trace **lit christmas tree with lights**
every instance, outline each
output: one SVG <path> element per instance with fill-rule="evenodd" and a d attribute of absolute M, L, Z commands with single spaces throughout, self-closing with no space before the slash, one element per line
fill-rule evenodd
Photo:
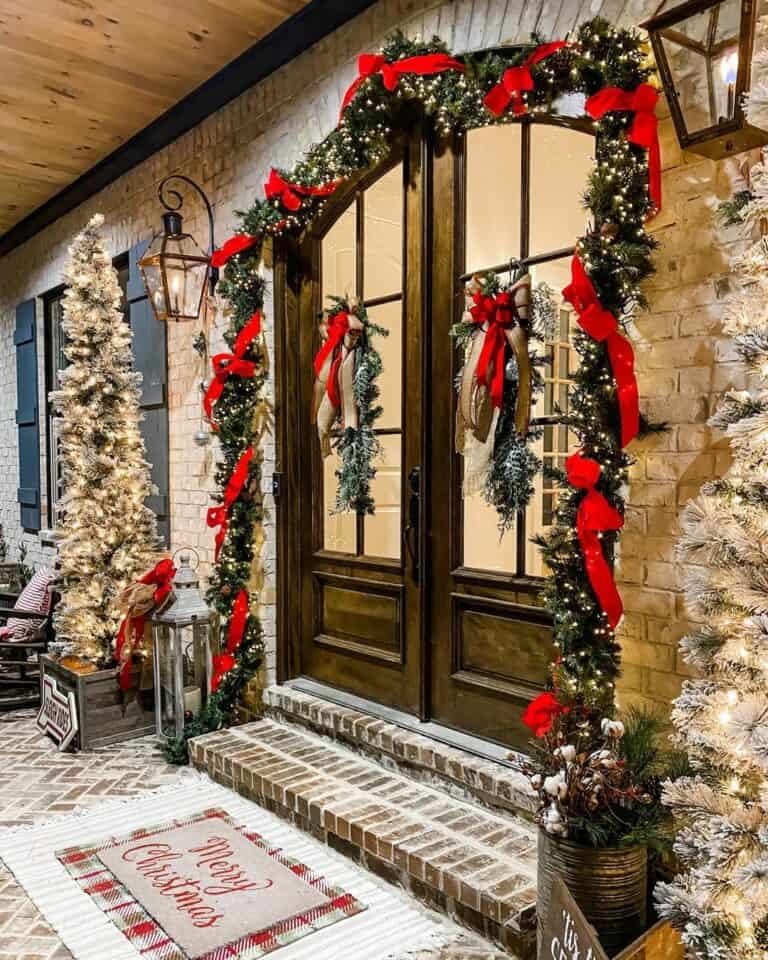
<path fill-rule="evenodd" d="M 744 223 L 753 243 L 734 265 L 741 285 L 728 309 L 724 330 L 733 336 L 737 352 L 753 373 L 754 389 L 728 393 L 710 423 L 726 432 L 732 448 L 733 464 L 723 478 L 705 484 L 700 495 L 685 508 L 678 556 L 685 569 L 685 590 L 688 607 L 701 626 L 681 641 L 681 651 L 700 676 L 686 682 L 673 710 L 677 742 L 687 750 L 696 775 L 665 784 L 664 799 L 680 821 L 676 851 L 687 870 L 673 882 L 656 887 L 660 913 L 679 929 L 692 957 L 708 960 L 763 960 L 768 954 L 768 635 L 768 263 L 768 174 L 764 159 L 751 172 L 751 190 L 740 204 L 726 206 L 729 214 Z"/>
<path fill-rule="evenodd" d="M 120 593 L 153 563 L 157 549 L 156 517 L 144 502 L 153 490 L 140 427 L 139 397 L 141 374 L 132 372 L 131 331 L 123 316 L 118 278 L 98 233 L 104 218 L 96 214 L 71 245 L 65 275 L 64 320 L 66 368 L 60 376 L 60 389 L 51 394 L 51 401 L 61 418 L 60 449 L 65 493 L 59 503 L 58 544 L 60 602 L 54 615 L 57 639 L 70 642 L 79 656 L 95 661 L 110 661 L 122 615 L 115 602 Z"/>

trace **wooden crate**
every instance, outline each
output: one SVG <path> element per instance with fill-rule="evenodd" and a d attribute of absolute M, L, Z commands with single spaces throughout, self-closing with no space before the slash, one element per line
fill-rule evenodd
<path fill-rule="evenodd" d="M 684 949 L 678 935 L 666 921 L 660 921 L 637 940 L 618 955 L 614 960 L 684 960 Z"/>
<path fill-rule="evenodd" d="M 87 674 L 78 673 L 69 669 L 50 657 L 45 655 L 41 660 L 41 682 L 46 673 L 56 679 L 59 690 L 63 693 L 74 692 L 77 704 L 79 725 L 77 744 L 83 751 L 155 733 L 154 695 L 152 690 L 139 691 L 141 668 L 137 665 L 132 671 L 132 685 L 130 690 L 123 692 L 120 687 L 115 669 L 102 670 Z"/>

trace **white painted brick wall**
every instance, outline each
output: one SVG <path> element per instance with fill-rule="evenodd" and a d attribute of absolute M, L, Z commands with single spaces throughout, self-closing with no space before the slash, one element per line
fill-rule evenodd
<path fill-rule="evenodd" d="M 412 35 L 437 33 L 459 52 L 527 38 L 533 29 L 548 37 L 560 37 L 599 11 L 624 26 L 639 22 L 653 10 L 656 0 L 543 0 L 383 0 L 258 85 L 0 261 L 0 517 L 14 553 L 22 536 L 18 522 L 15 405 L 14 306 L 59 285 L 68 241 L 94 211 L 105 214 L 109 247 L 117 255 L 151 233 L 158 220 L 157 183 L 167 172 L 182 172 L 198 180 L 214 203 L 220 242 L 236 226 L 234 213 L 259 196 L 270 165 L 290 166 L 312 142 L 319 140 L 333 128 L 343 92 L 356 73 L 356 54 L 375 48 L 396 26 Z M 624 702 L 637 699 L 669 701 L 686 671 L 677 658 L 676 641 L 686 624 L 672 560 L 677 513 L 705 477 L 722 470 L 728 453 L 711 438 L 704 420 L 726 388 L 743 384 L 745 373 L 732 359 L 720 331 L 720 306 L 714 286 L 724 273 L 733 233 L 714 231 L 711 214 L 717 201 L 731 194 L 736 165 L 680 155 L 669 119 L 662 124 L 665 210 L 653 225 L 664 245 L 658 256 L 659 276 L 647 286 L 653 311 L 638 319 L 638 377 L 644 410 L 671 423 L 671 432 L 635 446 L 632 497 L 619 568 L 626 605 Z M 191 440 L 199 425 L 201 363 L 191 347 L 192 325 L 169 328 L 172 547 L 190 544 L 201 552 L 205 574 L 212 558 L 212 536 L 204 521 L 213 476 L 213 447 L 199 448 Z M 274 527 L 268 512 L 264 557 L 266 576 L 262 613 L 268 640 L 268 679 L 273 679 L 275 659 Z M 48 556 L 35 536 L 23 535 L 32 559 L 38 563 Z M 269 492 L 274 453 L 272 443 L 265 448 L 264 487 Z M 43 323 L 39 323 L 40 401 L 43 410 Z M 192 233 L 206 235 L 202 214 L 188 216 Z M 220 343 L 221 321 L 213 331 L 213 347 Z M 271 345 L 271 316 L 266 326 Z"/>

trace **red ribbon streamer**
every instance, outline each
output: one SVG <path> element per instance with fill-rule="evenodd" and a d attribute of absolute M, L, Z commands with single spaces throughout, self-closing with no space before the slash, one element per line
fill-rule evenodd
<path fill-rule="evenodd" d="M 587 574 L 597 599 L 608 620 L 611 630 L 615 629 L 623 613 L 623 605 L 610 568 L 605 558 L 598 534 L 610 530 L 619 530 L 623 525 L 623 516 L 594 488 L 602 471 L 596 460 L 587 458 L 578 452 L 566 459 L 566 472 L 569 485 L 586 490 L 577 512 L 577 531 Z"/>
<path fill-rule="evenodd" d="M 500 82 L 490 90 L 484 99 L 484 103 L 488 110 L 497 117 L 502 115 L 512 102 L 514 115 L 520 115 L 526 113 L 527 109 L 522 92 L 534 90 L 534 82 L 530 67 L 536 65 L 554 53 L 567 45 L 566 41 L 556 41 L 540 45 L 519 65 L 510 67 L 504 73 Z"/>
<path fill-rule="evenodd" d="M 228 639 L 226 650 L 213 658 L 213 674 L 211 684 L 211 688 L 213 692 L 217 690 L 222 679 L 235 665 L 235 654 L 241 643 L 247 622 L 249 599 L 246 589 L 241 589 L 234 602 L 229 622 Z"/>
<path fill-rule="evenodd" d="M 319 376 L 330 353 L 334 355 L 326 386 L 327 393 L 335 408 L 340 406 L 341 401 L 338 380 L 338 373 L 342 360 L 341 346 L 346 335 L 349 331 L 349 314 L 344 310 L 328 318 L 328 336 L 314 359 L 314 368 L 317 376 Z"/>
<path fill-rule="evenodd" d="M 383 55 L 363 54 L 358 59 L 358 76 L 347 90 L 342 102 L 339 118 L 340 123 L 346 110 L 364 81 L 375 75 L 380 74 L 385 88 L 393 92 L 397 87 L 400 77 L 408 72 L 423 75 L 428 75 L 449 70 L 465 71 L 465 65 L 460 61 L 444 53 L 415 56 L 389 63 Z"/>
<path fill-rule="evenodd" d="M 618 321 L 612 313 L 602 307 L 593 285 L 578 256 L 573 256 L 571 264 L 572 282 L 562 290 L 564 298 L 575 308 L 580 326 L 590 336 L 598 342 L 605 341 L 617 389 L 617 396 L 621 425 L 621 446 L 626 447 L 639 433 L 639 408 L 638 387 L 634 372 L 634 352 L 630 341 L 618 331 Z"/>
<path fill-rule="evenodd" d="M 318 187 L 302 185 L 286 181 L 274 167 L 270 172 L 268 183 L 264 184 L 265 196 L 270 200 L 278 198 L 285 209 L 295 213 L 300 209 L 303 197 L 325 197 L 331 195 L 338 188 L 338 181 L 334 181 Z"/>
<path fill-rule="evenodd" d="M 232 256 L 238 254 L 251 247 L 258 242 L 259 237 L 248 234 L 237 234 L 226 241 L 222 248 L 214 251 L 211 258 L 211 266 L 215 268 L 220 268 L 224 266 Z"/>
<path fill-rule="evenodd" d="M 130 689 L 131 683 L 130 669 L 132 660 L 132 655 L 143 639 L 146 613 L 134 617 L 126 616 L 121 623 L 116 641 L 115 655 L 119 665 L 119 681 L 121 689 L 126 690 Z M 176 569 L 171 558 L 165 558 L 156 564 L 154 568 L 142 576 L 137 582 L 156 586 L 153 596 L 154 608 L 159 608 L 171 593 Z"/>
<path fill-rule="evenodd" d="M 210 508 L 207 513 L 207 525 L 212 528 L 219 527 L 215 537 L 215 544 L 214 563 L 218 562 L 220 551 L 226 537 L 229 515 L 232 506 L 240 495 L 247 480 L 250 464 L 254 454 L 253 446 L 249 446 L 239 459 L 226 485 L 222 504 L 216 507 Z"/>
<path fill-rule="evenodd" d="M 648 149 L 649 187 L 649 194 L 656 211 L 661 210 L 662 204 L 660 145 L 658 135 L 658 122 L 655 112 L 659 94 L 655 87 L 649 84 L 640 84 L 634 91 L 626 91 L 616 87 L 606 87 L 587 99 L 586 110 L 594 119 L 600 119 L 607 113 L 613 111 L 628 111 L 634 113 L 634 118 L 628 134 L 628 141 Z"/>
<path fill-rule="evenodd" d="M 469 309 L 473 322 L 479 325 L 487 322 L 483 346 L 477 365 L 476 376 L 477 382 L 489 389 L 493 406 L 501 409 L 503 398 L 505 357 L 507 341 L 505 330 L 515 322 L 512 307 L 512 296 L 507 290 L 494 297 L 487 296 L 477 291 L 473 296 L 474 305 Z M 491 363 L 492 367 L 491 383 L 488 382 Z"/>
<path fill-rule="evenodd" d="M 207 418 L 212 422 L 212 408 L 220 397 L 230 374 L 248 378 L 255 376 L 256 363 L 242 358 L 261 330 L 261 313 L 257 310 L 237 336 L 232 353 L 223 353 L 215 355 L 212 359 L 214 377 L 204 396 L 203 405 Z"/>

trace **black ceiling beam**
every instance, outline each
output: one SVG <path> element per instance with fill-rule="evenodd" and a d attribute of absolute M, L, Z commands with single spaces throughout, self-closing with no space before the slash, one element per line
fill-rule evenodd
<path fill-rule="evenodd" d="M 107 156 L 31 213 L 0 237 L 0 258 L 17 247 L 191 129 L 212 114 L 372 5 L 377 0 L 312 0 L 308 4 Z"/>

